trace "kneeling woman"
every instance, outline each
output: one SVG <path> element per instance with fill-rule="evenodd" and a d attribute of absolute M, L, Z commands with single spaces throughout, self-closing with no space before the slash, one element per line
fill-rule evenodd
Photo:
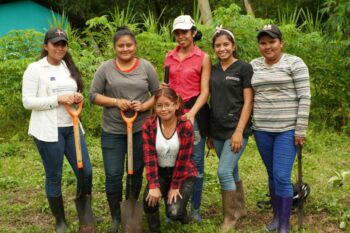
<path fill-rule="evenodd" d="M 148 183 L 144 195 L 144 210 L 147 216 L 150 232 L 160 232 L 159 204 L 163 196 L 167 198 L 166 209 L 166 213 L 167 217 L 173 220 L 185 221 L 187 217 L 186 206 L 192 192 L 194 182 L 197 172 L 191 159 L 193 143 L 193 128 L 191 122 L 183 117 L 183 102 L 180 96 L 178 96 L 174 90 L 170 88 L 163 88 L 157 92 L 155 96 L 154 115 L 145 121 L 143 128 L 143 141 L 144 159 L 146 170 L 146 176 Z"/>

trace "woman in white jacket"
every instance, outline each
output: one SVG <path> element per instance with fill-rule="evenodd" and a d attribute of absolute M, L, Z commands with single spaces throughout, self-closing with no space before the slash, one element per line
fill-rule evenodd
<path fill-rule="evenodd" d="M 77 176 L 78 173 L 73 130 L 73 122 L 64 105 L 68 105 L 80 103 L 83 99 L 82 93 L 83 85 L 81 76 L 68 51 L 68 39 L 66 33 L 62 30 L 58 28 L 53 28 L 46 32 L 40 60 L 30 64 L 27 68 L 23 76 L 22 97 L 24 108 L 32 110 L 29 127 L 29 133 L 33 138 L 41 156 L 45 171 L 45 190 L 51 210 L 56 220 L 55 228 L 56 232 L 64 232 L 68 229 L 65 217 L 63 203 L 61 188 L 62 169 L 64 154 Z M 80 215 L 78 206 L 83 204 L 79 202 L 87 203 L 87 208 L 91 209 L 92 170 L 89 158 L 87 147 L 81 129 L 80 131 L 81 145 L 83 161 L 84 186 L 83 190 L 79 190 L 79 185 L 77 185 L 77 191 L 83 193 L 82 198 L 77 199 L 76 201 L 79 217 Z M 81 232 L 94 232 L 94 224 L 81 224 Z"/>

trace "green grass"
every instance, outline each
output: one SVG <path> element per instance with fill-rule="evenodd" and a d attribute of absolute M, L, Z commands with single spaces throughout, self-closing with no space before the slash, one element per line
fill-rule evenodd
<path fill-rule="evenodd" d="M 311 186 L 311 193 L 304 207 L 304 232 L 350 232 L 350 202 L 349 198 L 350 188 L 350 176 L 345 177 L 341 187 L 334 187 L 327 181 L 338 172 L 350 170 L 350 141 L 347 136 L 325 131 L 317 132 L 311 129 L 303 155 L 303 180 Z M 8 144 L 2 143 L 0 150 L 0 232 L 52 232 L 54 221 L 46 200 L 44 190 L 44 172 L 40 157 L 31 141 L 12 141 Z M 264 224 L 271 218 L 270 210 L 261 210 L 256 207 L 256 201 L 266 199 L 267 186 L 266 188 L 267 175 L 256 148 L 254 140 L 252 137 L 240 162 L 240 174 L 246 189 L 248 217 L 240 221 L 237 226 L 237 232 L 265 232 Z M 212 153 L 212 155 L 206 158 L 205 171 L 206 172 L 202 205 L 202 210 L 204 221 L 202 225 L 194 224 L 182 225 L 178 223 L 164 224 L 164 206 L 161 206 L 162 226 L 163 232 L 198 232 L 205 233 L 220 232 L 220 226 L 222 219 L 220 186 L 216 175 L 217 157 Z M 99 138 L 87 138 L 93 169 L 93 208 L 96 215 L 103 217 L 103 221 L 98 224 L 98 232 L 106 232 L 109 225 L 110 215 L 104 191 L 104 173 Z M 70 226 L 70 232 L 77 232 L 79 225 L 74 205 L 75 189 L 75 180 L 72 170 L 65 161 L 62 187 L 66 211 L 66 216 Z M 293 227 L 293 232 L 297 232 L 297 216 L 294 212 L 291 219 Z M 293 180 L 296 181 L 296 162 L 293 174 Z M 144 228 L 146 233 L 147 225 L 144 218 Z"/>

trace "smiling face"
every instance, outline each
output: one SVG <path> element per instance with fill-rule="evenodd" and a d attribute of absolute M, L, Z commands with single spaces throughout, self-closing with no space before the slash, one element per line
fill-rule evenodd
<path fill-rule="evenodd" d="M 136 50 L 136 43 L 134 39 L 131 36 L 127 35 L 123 35 L 115 42 L 114 47 L 116 54 L 119 60 L 124 61 L 122 62 L 127 62 L 131 61 L 134 57 Z"/>
<path fill-rule="evenodd" d="M 176 114 L 176 110 L 180 109 L 179 108 L 179 103 L 173 101 L 165 96 L 160 96 L 156 101 L 155 106 L 154 104 L 155 111 L 158 117 L 163 121 L 168 121 L 174 118 L 177 118 Z"/>
<path fill-rule="evenodd" d="M 236 48 L 235 47 L 234 43 L 229 39 L 227 35 L 221 35 L 217 37 L 216 37 L 214 42 L 213 44 L 214 50 L 218 58 L 222 61 L 228 60 L 232 58 L 233 58 L 233 54 Z"/>
<path fill-rule="evenodd" d="M 193 45 L 194 39 L 193 41 L 194 33 L 192 30 L 186 30 L 178 29 L 174 31 L 175 38 L 180 47 L 185 48 L 189 47 L 189 46 Z"/>
<path fill-rule="evenodd" d="M 274 38 L 270 36 L 266 35 L 263 35 L 259 37 L 259 47 L 261 55 L 265 58 L 266 63 L 271 65 L 277 63 L 279 60 L 282 54 L 283 42 L 278 38 Z"/>
<path fill-rule="evenodd" d="M 50 41 L 48 41 L 47 44 L 44 44 L 44 48 L 47 52 L 48 53 L 47 58 L 48 62 L 53 65 L 57 65 L 60 64 L 63 58 L 66 54 L 68 50 L 68 47 L 67 42 L 63 41 L 59 41 L 55 43 L 53 43 Z"/>

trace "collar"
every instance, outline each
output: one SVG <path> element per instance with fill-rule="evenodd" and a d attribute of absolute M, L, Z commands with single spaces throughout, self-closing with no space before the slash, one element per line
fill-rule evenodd
<path fill-rule="evenodd" d="M 46 57 L 41 58 L 38 62 L 40 66 L 44 67 L 48 67 L 52 66 L 52 65 L 48 63 L 47 58 L 47 56 L 44 56 Z M 67 66 L 64 60 L 63 61 L 62 59 L 61 64 L 63 64 L 63 66 L 67 67 Z"/>
<path fill-rule="evenodd" d="M 201 51 L 195 44 L 192 50 L 184 60 L 185 60 L 189 58 L 195 56 L 199 56 L 200 58 L 201 54 Z M 179 60 L 178 53 L 178 52 L 180 48 L 180 46 L 177 46 L 175 49 L 169 52 L 169 56 L 173 58 L 174 59 Z"/>

